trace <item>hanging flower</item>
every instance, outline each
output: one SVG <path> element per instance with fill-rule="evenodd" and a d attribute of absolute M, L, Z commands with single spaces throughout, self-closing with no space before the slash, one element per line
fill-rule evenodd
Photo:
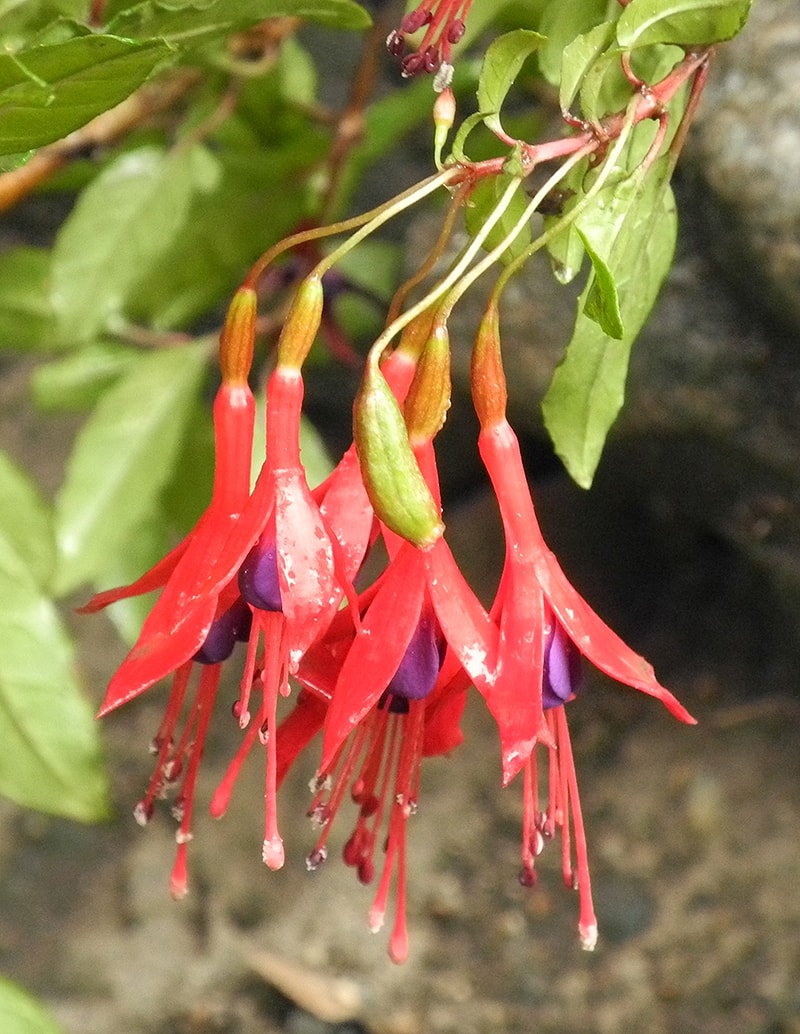
<path fill-rule="evenodd" d="M 241 287 L 232 300 L 221 335 L 220 350 L 221 383 L 214 405 L 215 470 L 211 501 L 194 528 L 168 555 L 131 585 L 102 592 L 81 609 L 85 613 L 95 612 L 118 600 L 162 588 L 162 592 L 145 621 L 136 643 L 112 678 L 99 714 L 106 714 L 181 667 L 201 648 L 218 611 L 219 597 L 203 591 L 211 564 L 243 509 L 249 496 L 255 401 L 247 382 L 252 357 L 255 330 L 256 296 L 253 290 Z M 223 614 L 233 601 L 225 600 L 221 609 Z"/>
<path fill-rule="evenodd" d="M 459 724 L 469 682 L 457 661 L 445 652 L 445 643 L 424 588 L 424 567 L 418 563 L 419 551 L 406 542 L 380 579 L 360 597 L 360 626 L 357 631 L 348 612 L 341 612 L 328 635 L 310 649 L 301 663 L 297 678 L 322 700 L 330 701 L 324 714 L 318 712 L 320 726 L 324 725 L 322 756 L 309 815 L 322 830 L 306 862 L 312 871 L 326 860 L 328 834 L 348 792 L 359 809 L 355 826 L 344 848 L 344 861 L 355 869 L 360 882 L 370 884 L 375 876 L 376 852 L 383 845 L 381 873 L 368 921 L 373 932 L 382 928 L 394 877 L 395 881 L 395 914 L 388 950 L 395 963 L 404 961 L 409 950 L 406 911 L 406 826 L 417 808 L 422 757 L 449 752 L 462 741 Z"/>
<path fill-rule="evenodd" d="M 472 360 L 472 395 L 480 424 L 479 449 L 498 502 L 506 540 L 505 564 L 491 615 L 500 630 L 495 678 L 484 695 L 500 731 L 504 783 L 508 783 L 519 770 L 525 768 L 525 826 L 523 842 L 523 879 L 532 881 L 533 860 L 544 837 L 560 826 L 564 844 L 564 875 L 570 886 L 576 885 L 581 895 L 580 937 L 584 948 L 593 949 L 598 934 L 591 899 L 585 841 L 573 762 L 563 705 L 574 691 L 580 654 L 613 679 L 659 699 L 677 719 L 693 724 L 694 719 L 666 688 L 657 681 L 651 665 L 625 644 L 600 618 L 573 587 L 543 539 L 530 494 L 517 439 L 506 418 L 506 392 L 500 352 L 497 308 L 490 304 L 481 324 Z M 535 813 L 535 745 L 542 744 L 550 750 L 550 804 L 543 820 Z M 573 870 L 570 859 L 569 817 L 572 812 L 578 866 Z"/>

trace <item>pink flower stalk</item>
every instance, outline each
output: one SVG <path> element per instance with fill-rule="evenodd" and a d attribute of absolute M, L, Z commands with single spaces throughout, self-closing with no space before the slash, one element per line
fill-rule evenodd
<path fill-rule="evenodd" d="M 570 885 L 577 884 L 581 897 L 580 937 L 584 948 L 593 949 L 597 934 L 591 897 L 585 840 L 573 762 L 562 702 L 572 697 L 574 654 L 582 655 L 615 680 L 655 697 L 680 721 L 695 723 L 684 707 L 657 681 L 651 665 L 627 646 L 591 608 L 570 583 L 542 537 L 524 471 L 518 441 L 506 418 L 506 393 L 500 353 L 497 308 L 490 306 L 483 318 L 473 354 L 472 371 L 473 399 L 480 424 L 479 449 L 497 498 L 506 539 L 504 571 L 491 613 L 500 630 L 495 683 L 485 695 L 500 732 L 505 785 L 521 768 L 525 769 L 525 824 L 522 867 L 527 883 L 532 880 L 534 856 L 543 836 L 560 826 L 564 845 L 564 874 Z M 536 766 L 533 750 L 538 742 L 551 751 L 550 803 L 544 823 L 536 818 L 534 789 Z M 577 868 L 574 878 L 570 859 L 569 812 L 573 817 Z"/>
<path fill-rule="evenodd" d="M 403 77 L 410 77 L 420 73 L 437 73 L 436 89 L 440 91 L 448 88 L 452 75 L 451 52 L 452 46 L 460 41 L 466 29 L 465 21 L 473 0 L 424 0 L 403 18 L 398 29 L 391 32 L 387 40 L 387 48 L 392 55 L 401 59 Z M 424 34 L 412 53 L 406 54 L 407 37 L 414 35 L 424 28 Z"/>

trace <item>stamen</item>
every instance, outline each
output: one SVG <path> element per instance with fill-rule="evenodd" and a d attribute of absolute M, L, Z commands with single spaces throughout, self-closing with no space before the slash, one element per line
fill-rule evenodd
<path fill-rule="evenodd" d="M 265 664 L 261 676 L 263 690 L 262 721 L 258 724 L 263 728 L 265 724 L 269 733 L 266 745 L 265 803 L 265 831 L 262 849 L 262 859 L 269 868 L 275 870 L 283 866 L 285 859 L 283 843 L 278 831 L 277 814 L 277 737 L 273 734 L 277 726 L 276 715 L 278 688 L 283 679 L 282 660 L 285 644 L 285 621 L 283 615 L 265 615 L 261 617 L 265 640 Z"/>
<path fill-rule="evenodd" d="M 583 948 L 590 951 L 595 948 L 598 934 L 597 922 L 592 899 L 587 846 L 570 738 L 564 708 L 556 710 L 558 725 L 559 745 L 562 766 L 567 772 L 567 779 L 575 838 L 577 881 L 580 900 L 579 937 Z"/>

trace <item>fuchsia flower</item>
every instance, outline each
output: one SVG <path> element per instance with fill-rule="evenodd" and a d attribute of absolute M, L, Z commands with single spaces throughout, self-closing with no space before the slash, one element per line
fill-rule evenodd
<path fill-rule="evenodd" d="M 349 790 L 358 812 L 343 857 L 364 883 L 373 881 L 380 844 L 385 853 L 369 919 L 373 930 L 382 926 L 393 885 L 396 911 L 388 948 L 395 962 L 407 957 L 406 828 L 418 802 L 422 758 L 449 752 L 462 741 L 459 723 L 470 684 L 481 693 L 499 728 L 503 784 L 523 771 L 522 883 L 535 883 L 535 858 L 557 829 L 561 831 L 564 880 L 580 891 L 580 938 L 591 949 L 597 937 L 580 804 L 564 706 L 576 695 L 582 655 L 613 678 L 657 698 L 680 720 L 693 720 L 656 678 L 651 667 L 612 632 L 573 588 L 541 537 L 515 436 L 508 422 L 496 308 L 490 307 L 482 323 L 473 357 L 473 397 L 480 424 L 479 449 L 496 494 L 506 539 L 505 563 L 495 600 L 488 613 L 468 586 L 445 540 L 434 443 L 450 402 L 450 354 L 444 314 L 425 313 L 407 327 L 398 347 L 382 364 L 371 354 L 354 409 L 354 443 L 326 481 L 311 491 L 300 460 L 299 437 L 303 395 L 301 368 L 320 324 L 322 282 L 313 272 L 300 285 L 282 332 L 267 389 L 267 454 L 256 484 L 250 491 L 253 399 L 246 382 L 252 357 L 256 298 L 247 285 L 233 299 L 221 338 L 222 383 L 214 408 L 216 459 L 213 498 L 191 535 L 134 584 L 97 595 L 85 609 L 96 610 L 128 595 L 163 588 L 138 640 L 112 679 L 100 712 L 106 714 L 169 674 L 174 678 L 164 718 L 154 740 L 155 772 L 135 815 L 146 823 L 157 800 L 176 787 L 173 811 L 180 822 L 172 891 L 185 894 L 195 786 L 223 666 L 238 640 L 247 644 L 235 714 L 244 736 L 209 804 L 212 816 L 223 816 L 244 760 L 257 744 L 264 748 L 266 766 L 263 862 L 275 869 L 285 861 L 277 820 L 277 789 L 299 753 L 322 732 L 321 758 L 310 815 L 321 828 L 306 865 L 313 870 L 325 859 L 332 824 Z M 357 593 L 352 586 L 379 537 L 386 552 L 386 566 L 373 583 Z M 548 750 L 548 800 L 539 808 L 537 748 Z M 278 698 L 290 695 L 290 675 L 302 687 L 292 708 L 278 724 Z M 441 11 L 465 11 L 468 4 L 436 7 L 439 28 Z M 191 691 L 195 665 L 201 670 Z"/>
<path fill-rule="evenodd" d="M 523 843 L 523 881 L 533 882 L 533 860 L 543 842 L 542 835 L 551 835 L 556 826 L 562 828 L 565 882 L 578 887 L 581 897 L 580 937 L 584 948 L 593 949 L 598 934 L 591 897 L 584 831 L 563 704 L 570 700 L 576 683 L 576 658 L 580 653 L 610 677 L 659 699 L 678 720 L 695 722 L 683 706 L 656 680 L 652 667 L 609 628 L 571 585 L 543 538 L 535 514 L 516 437 L 506 418 L 506 391 L 499 344 L 498 312 L 491 305 L 483 318 L 473 355 L 472 372 L 473 399 L 480 424 L 479 449 L 498 501 L 506 539 L 505 565 L 491 614 L 501 630 L 495 682 L 484 695 L 499 726 L 505 784 L 523 767 L 525 771 L 525 809 Z M 542 817 L 536 810 L 536 758 L 534 748 L 539 743 L 551 749 L 550 805 Z M 571 868 L 569 833 L 570 810 L 575 834 L 577 872 Z"/>
<path fill-rule="evenodd" d="M 154 802 L 183 776 L 173 810 L 180 821 L 178 854 L 172 880 L 173 893 L 182 894 L 186 887 L 186 844 L 190 839 L 194 786 L 219 681 L 220 666 L 240 639 L 248 644 L 240 697 L 234 709 L 243 730 L 250 724 L 249 699 L 254 684 L 262 690 L 256 723 L 244 738 L 247 749 L 259 738 L 266 746 L 267 780 L 264 861 L 277 869 L 283 862 L 282 842 L 278 833 L 275 800 L 277 761 L 275 730 L 277 695 L 289 693 L 288 673 L 334 614 L 366 547 L 373 517 L 354 460 L 345 461 L 313 499 L 299 457 L 299 431 L 303 389 L 299 369 L 317 332 L 323 292 L 318 279 L 310 278 L 301 286 L 282 333 L 277 365 L 268 388 L 267 458 L 252 495 L 249 491 L 253 405 L 246 379 L 251 361 L 256 297 L 250 288 L 241 288 L 231 308 L 220 346 L 223 381 L 215 408 L 217 456 L 214 494 L 210 505 L 187 541 L 132 586 L 99 595 L 85 608 L 92 611 L 126 595 L 165 585 L 135 645 L 111 680 L 100 714 L 104 714 L 142 692 L 160 678 L 174 672 L 173 686 L 164 719 L 152 746 L 158 756 L 155 773 L 135 816 L 143 823 L 151 817 Z M 204 666 L 182 735 L 176 735 L 195 661 Z M 344 550 L 328 527 L 321 506 L 331 505 L 331 519 L 349 545 Z M 249 405 L 229 406 L 230 395 L 247 398 Z"/>

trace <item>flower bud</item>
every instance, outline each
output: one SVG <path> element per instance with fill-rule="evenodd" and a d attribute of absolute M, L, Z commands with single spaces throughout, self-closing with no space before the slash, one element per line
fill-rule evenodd
<path fill-rule="evenodd" d="M 482 429 L 487 430 L 504 420 L 506 414 L 507 392 L 500 345 L 499 316 L 496 302 L 490 302 L 482 317 L 472 355 L 471 370 L 471 381 L 473 404 Z"/>
<path fill-rule="evenodd" d="M 435 130 L 434 139 L 434 154 L 437 167 L 442 167 L 442 153 L 450 130 L 454 122 L 456 109 L 454 94 L 449 84 L 452 77 L 452 66 L 443 62 L 435 78 L 434 85 L 437 95 L 433 108 L 433 118 Z"/>
<path fill-rule="evenodd" d="M 403 328 L 395 351 L 403 353 L 415 361 L 419 359 L 430 335 L 435 315 L 435 308 L 428 308 L 420 313 Z"/>
<path fill-rule="evenodd" d="M 246 385 L 252 363 L 257 309 L 257 296 L 255 291 L 248 287 L 240 287 L 233 296 L 227 312 L 220 339 L 219 359 L 223 383 L 230 385 Z"/>
<path fill-rule="evenodd" d="M 314 341 L 321 322 L 323 302 L 323 288 L 320 276 L 312 273 L 300 283 L 285 321 L 278 344 L 278 364 L 300 369 Z"/>
<path fill-rule="evenodd" d="M 412 445 L 432 440 L 443 426 L 450 403 L 450 361 L 449 334 L 445 323 L 435 320 L 432 326 L 405 403 L 405 418 L 409 436 Z"/>
<path fill-rule="evenodd" d="M 438 508 L 420 470 L 411 447 L 402 413 L 383 375 L 375 365 L 368 363 L 354 406 L 354 437 L 365 486 L 376 515 L 394 532 L 418 547 L 429 547 L 442 535 L 443 527 Z"/>
<path fill-rule="evenodd" d="M 448 87 L 442 90 L 437 96 L 433 108 L 433 118 L 437 139 L 440 133 L 445 137 L 454 124 L 456 109 L 455 99 L 452 89 Z"/>

